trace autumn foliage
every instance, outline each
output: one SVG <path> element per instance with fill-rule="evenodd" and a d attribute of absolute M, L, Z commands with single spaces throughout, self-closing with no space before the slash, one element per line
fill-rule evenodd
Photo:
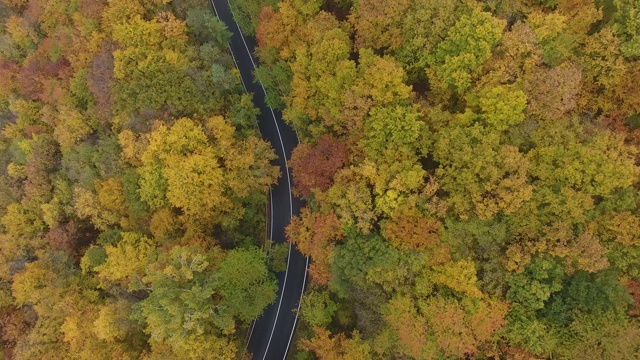
<path fill-rule="evenodd" d="M 346 145 L 331 135 L 325 134 L 319 138 L 317 144 L 311 146 L 308 144 L 302 144 L 296 147 L 289 164 L 292 169 L 297 191 L 301 196 L 308 196 L 312 190 L 317 189 L 321 191 L 325 191 L 331 186 L 335 174 L 346 162 L 348 158 L 348 151 Z"/>
<path fill-rule="evenodd" d="M 257 110 L 242 89 L 227 47 L 228 31 L 215 17 L 206 1 L 130 0 L 67 1 L 53 0 L 7 0 L 0 3 L 0 16 L 4 24 L 0 36 L 0 168 L 0 341 L 3 359 L 205 359 L 232 359 L 245 348 L 238 343 L 248 323 L 275 299 L 277 284 L 267 265 L 267 255 L 258 247 L 264 243 L 266 193 L 280 173 L 271 163 L 275 155 L 254 127 Z"/>
<path fill-rule="evenodd" d="M 636 283 L 639 278 L 638 130 L 640 126 L 637 90 L 640 46 L 636 4 L 629 0 L 602 1 L 572 0 L 554 2 L 465 0 L 351 1 L 285 1 L 262 8 L 255 32 L 264 64 L 260 77 L 281 98 L 274 102 L 302 139 L 290 161 L 297 193 L 307 200 L 307 208 L 292 221 L 287 234 L 290 241 L 311 257 L 312 292 L 308 299 L 324 299 L 302 310 L 307 332 L 302 348 L 320 358 L 346 358 L 348 344 L 363 341 L 376 354 L 371 358 L 576 358 L 635 358 L 638 341 L 614 348 L 593 339 L 613 339 L 617 334 L 638 332 Z M 322 313 L 323 329 L 314 320 Z"/>

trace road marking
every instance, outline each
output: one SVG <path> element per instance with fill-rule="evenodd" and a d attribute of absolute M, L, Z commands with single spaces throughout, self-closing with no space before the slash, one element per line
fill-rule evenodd
<path fill-rule="evenodd" d="M 270 228 L 270 232 L 269 239 L 272 240 L 273 238 L 273 198 L 272 191 L 271 189 L 269 190 L 270 196 L 270 221 L 271 225 Z"/>
<path fill-rule="evenodd" d="M 300 300 L 299 299 L 296 315 L 294 320 L 293 329 L 290 335 L 289 341 L 288 341 L 283 360 L 286 359 L 286 356 L 288 352 L 295 330 L 299 315 L 300 312 L 302 296 L 303 296 L 306 285 L 307 276 L 307 272 L 306 269 L 308 269 L 309 263 L 309 256 L 306 257 L 305 273 L 303 283 Z"/>
<path fill-rule="evenodd" d="M 283 159 L 285 163 L 285 169 L 287 177 L 287 183 L 289 192 L 290 214 L 290 218 L 293 218 L 291 183 L 290 173 L 288 167 L 288 162 L 283 140 L 281 134 L 273 108 L 268 106 L 271 112 L 272 118 L 277 131 L 283 153 Z M 285 273 L 285 278 L 283 282 L 283 286 L 278 306 L 275 319 L 264 354 L 263 360 L 265 360 L 277 323 L 282 302 L 283 295 L 285 291 L 289 268 L 292 246 L 290 242 L 287 260 L 287 267 Z M 256 65 L 241 30 L 235 20 L 235 16 L 231 10 L 229 0 L 227 0 L 228 5 L 234 21 L 254 69 L 256 69 Z M 300 305 L 306 282 L 309 258 L 307 255 L 303 285 L 300 298 L 298 302 L 298 312 L 299 314 Z M 288 351 L 298 318 L 298 314 L 297 313 L 286 350 L 283 360 L 285 358 Z M 263 83 L 258 78 L 258 81 L 262 89 L 265 96 L 267 96 Z M 213 0 L 211 0 L 214 12 L 219 17 Z M 239 70 L 238 64 L 230 48 L 230 51 Z M 273 226 L 271 228 L 271 239 L 273 239 Z M 271 223 L 273 224 L 273 212 L 272 210 L 271 219 Z M 244 87 L 244 81 L 240 75 L 241 80 Z M 296 129 L 296 140 L 298 140 L 298 135 Z M 271 206 L 273 207 L 273 202 Z"/>
<path fill-rule="evenodd" d="M 289 248 L 287 260 L 287 268 L 285 272 L 285 277 L 283 282 L 283 286 L 277 309 L 275 318 L 269 338 L 264 354 L 263 360 L 265 360 L 274 334 L 278 319 L 287 283 L 292 246 L 289 243 Z M 287 177 L 287 183 L 289 192 L 290 212 L 290 218 L 293 216 L 292 209 L 291 183 L 286 152 L 284 147 L 284 143 L 281 134 L 273 109 L 269 107 L 271 111 L 273 121 L 277 131 L 283 153 L 283 159 L 285 163 L 285 169 Z M 253 57 L 240 28 L 238 24 L 234 21 L 244 45 L 255 71 L 256 65 L 253 59 Z M 258 81 L 266 97 L 266 90 L 260 80 Z M 235 16 L 231 10 L 230 11 L 235 20 Z M 295 328 L 292 328 L 292 335 L 293 333 Z M 230 6 L 229 1 L 227 0 L 228 5 Z M 305 277 L 306 275 L 306 268 L 305 270 Z"/>

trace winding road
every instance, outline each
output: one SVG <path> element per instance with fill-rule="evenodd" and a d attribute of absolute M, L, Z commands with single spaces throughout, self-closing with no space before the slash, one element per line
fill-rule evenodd
<path fill-rule="evenodd" d="M 298 142 L 296 134 L 282 119 L 280 113 L 267 106 L 264 101 L 266 93 L 261 83 L 253 81 L 253 71 L 258 62 L 252 55 L 256 46 L 255 42 L 252 38 L 243 36 L 232 14 L 228 0 L 210 0 L 215 13 L 232 33 L 229 46 L 246 91 L 253 94 L 254 105 L 260 109 L 258 125 L 263 138 L 270 142 L 278 157 L 277 164 L 280 168 L 282 175 L 270 192 L 271 202 L 271 239 L 277 243 L 286 243 L 285 230 L 293 215 L 299 214 L 302 202 L 291 193 L 292 183 L 287 161 Z M 296 248 L 290 245 L 286 271 L 277 275 L 279 283 L 278 296 L 275 303 L 266 308 L 262 316 L 253 323 L 247 348 L 248 352 L 253 353 L 253 359 L 260 360 L 285 359 L 290 347 L 298 318 L 297 311 L 307 278 L 308 258 L 304 257 Z"/>

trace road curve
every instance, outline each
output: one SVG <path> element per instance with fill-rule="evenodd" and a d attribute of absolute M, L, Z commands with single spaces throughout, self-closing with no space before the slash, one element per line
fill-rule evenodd
<path fill-rule="evenodd" d="M 280 113 L 265 105 L 265 90 L 261 83 L 253 81 L 253 71 L 258 62 L 252 55 L 256 46 L 253 39 L 242 35 L 230 9 L 228 0 L 210 0 L 215 13 L 233 34 L 229 45 L 246 91 L 252 93 L 255 106 L 260 109 L 258 125 L 263 138 L 270 142 L 278 157 L 277 164 L 280 168 L 282 174 L 276 186 L 271 189 L 271 239 L 277 243 L 286 242 L 285 229 L 293 215 L 299 214 L 303 202 L 291 193 L 292 180 L 286 163 L 298 141 L 295 132 L 283 122 Z M 290 245 L 286 272 L 277 274 L 279 283 L 278 296 L 274 304 L 267 307 L 261 317 L 256 320 L 252 329 L 248 344 L 248 351 L 253 354 L 253 359 L 260 360 L 285 359 L 292 340 L 298 318 L 297 311 L 307 278 L 308 258 L 304 257 L 295 247 Z"/>

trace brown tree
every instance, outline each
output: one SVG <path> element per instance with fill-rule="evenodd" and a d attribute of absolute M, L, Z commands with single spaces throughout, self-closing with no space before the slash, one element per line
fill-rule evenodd
<path fill-rule="evenodd" d="M 314 260 L 308 269 L 314 283 L 326 285 L 330 279 L 330 271 L 329 267 L 332 261 L 334 247 L 336 242 L 340 240 L 343 236 L 341 224 L 333 212 L 331 212 L 325 215 L 320 213 L 314 212 L 307 208 L 303 208 L 300 216 L 294 216 L 286 230 L 289 241 L 297 246 L 302 253 L 311 257 Z"/>
<path fill-rule="evenodd" d="M 311 145 L 306 143 L 302 143 L 295 148 L 289 164 L 292 169 L 294 180 L 296 186 L 294 190 L 297 194 L 306 197 L 314 190 L 326 191 L 333 182 L 333 177 L 338 170 L 343 167 L 347 160 L 348 156 L 347 146 L 341 141 L 329 134 L 325 134 L 320 137 L 315 145 Z"/>

